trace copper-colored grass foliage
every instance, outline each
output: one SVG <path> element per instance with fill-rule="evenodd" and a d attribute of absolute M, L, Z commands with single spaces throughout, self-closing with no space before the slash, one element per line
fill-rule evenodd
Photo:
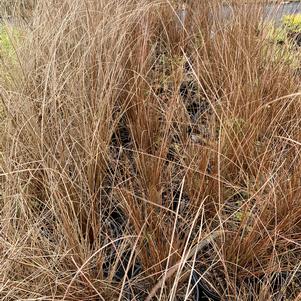
<path fill-rule="evenodd" d="M 300 163 L 301 135 L 300 70 L 275 54 L 277 45 L 267 38 L 261 5 L 232 4 L 233 18 L 222 17 L 223 2 L 218 0 L 177 2 L 169 0 L 48 0 L 38 1 L 28 23 L 21 45 L 16 45 L 16 56 L 10 78 L 1 78 L 1 97 L 6 113 L 5 134 L 2 139 L 0 233 L 0 300 L 150 300 L 195 300 L 196 291 L 189 283 L 195 275 L 205 273 L 202 281 L 223 300 L 278 300 L 281 296 L 287 300 L 299 300 L 301 280 L 301 167 Z M 10 66 L 1 55 L 1 70 Z M 209 237 L 211 243 L 202 244 Z"/>

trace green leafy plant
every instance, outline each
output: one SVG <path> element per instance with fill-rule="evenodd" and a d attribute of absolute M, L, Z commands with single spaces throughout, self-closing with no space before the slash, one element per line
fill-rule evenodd
<path fill-rule="evenodd" d="M 273 24 L 266 24 L 267 37 L 270 42 L 275 47 L 270 47 L 270 45 L 266 48 L 266 52 L 269 53 L 268 56 L 274 62 L 281 62 L 295 69 L 299 67 L 300 51 L 296 48 L 296 44 L 300 46 L 301 38 L 301 14 L 296 15 L 287 15 L 283 17 L 280 26 L 276 26 Z"/>
<path fill-rule="evenodd" d="M 297 14 L 293 15 L 287 15 L 283 17 L 282 22 L 284 28 L 287 33 L 301 33 L 301 14 Z"/>
<path fill-rule="evenodd" d="M 267 24 L 266 29 L 267 27 L 268 37 L 271 41 L 278 43 L 276 44 L 286 44 L 290 42 L 291 42 L 291 37 L 295 39 L 298 34 L 301 34 L 301 14 L 296 14 L 292 15 L 286 15 L 282 18 L 281 23 L 279 27 L 277 27 L 273 24 Z"/>

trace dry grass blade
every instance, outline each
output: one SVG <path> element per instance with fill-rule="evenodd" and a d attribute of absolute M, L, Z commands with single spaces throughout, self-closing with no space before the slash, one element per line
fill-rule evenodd
<path fill-rule="evenodd" d="M 151 289 L 150 293 L 145 300 L 146 301 L 150 301 L 155 295 L 158 290 L 163 286 L 165 281 L 166 281 L 171 277 L 172 277 L 179 267 L 179 266 L 183 264 L 183 259 L 181 259 L 181 260 L 171 267 L 167 272 L 164 278 L 157 282 L 155 286 Z M 222 231 L 217 231 L 217 232 L 210 234 L 208 238 L 205 239 L 200 242 L 190 250 L 188 254 L 184 256 L 184 260 L 186 261 L 188 260 L 203 249 L 205 247 L 211 243 L 216 238 L 221 235 L 222 235 Z"/>

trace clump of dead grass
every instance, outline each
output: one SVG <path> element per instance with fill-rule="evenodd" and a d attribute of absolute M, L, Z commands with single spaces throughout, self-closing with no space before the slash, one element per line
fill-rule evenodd
<path fill-rule="evenodd" d="M 220 16 L 221 2 L 192 2 L 187 4 L 185 18 L 177 16 L 179 6 L 168 1 L 84 1 L 53 0 L 38 3 L 24 47 L 18 54 L 18 68 L 13 82 L 4 82 L 1 90 L 8 117 L 2 178 L 3 182 L 1 206 L 1 299 L 6 300 L 144 300 L 152 295 L 160 300 L 183 300 L 194 296 L 188 281 L 203 270 L 212 290 L 226 300 L 272 299 L 273 294 L 286 294 L 292 301 L 300 291 L 297 285 L 300 278 L 300 141 L 300 109 L 299 78 L 291 66 L 273 58 L 273 47 L 268 47 L 260 16 L 260 7 L 251 10 L 245 5 L 235 7 L 235 18 L 225 23 Z M 198 248 L 207 238 L 216 238 L 202 248 Z M 274 277 L 282 278 L 280 288 L 275 285 Z"/>

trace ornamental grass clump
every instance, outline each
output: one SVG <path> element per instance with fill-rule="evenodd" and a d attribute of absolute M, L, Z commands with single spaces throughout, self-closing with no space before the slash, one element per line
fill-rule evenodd
<path fill-rule="evenodd" d="M 221 0 L 186 2 L 184 18 L 180 21 L 177 13 L 182 5 L 168 1 L 104 0 L 51 0 L 38 2 L 26 33 L 21 46 L 16 48 L 16 59 L 11 81 L 1 80 L 1 98 L 6 111 L 6 132 L 1 163 L 0 258 L 1 300 L 196 300 L 207 295 L 216 300 L 271 300 L 282 297 L 296 301 L 300 292 L 301 193 L 300 136 L 301 112 L 299 78 L 292 68 L 280 60 L 273 60 L 274 51 L 262 26 L 260 5 L 251 10 L 247 4 L 233 7 L 235 17 L 226 23 L 220 16 Z M 4 57 L 1 69 L 7 67 Z"/>

